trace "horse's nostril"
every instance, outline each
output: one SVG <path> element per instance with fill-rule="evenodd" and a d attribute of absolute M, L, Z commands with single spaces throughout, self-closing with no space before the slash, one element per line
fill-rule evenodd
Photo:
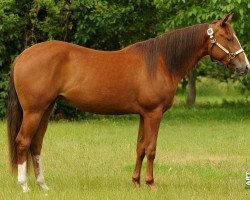
<path fill-rule="evenodd" d="M 246 75 L 249 71 L 250 69 L 249 70 L 248 66 L 244 67 L 239 68 L 241 67 L 236 67 L 235 69 L 235 73 L 239 75 L 240 76 Z"/>

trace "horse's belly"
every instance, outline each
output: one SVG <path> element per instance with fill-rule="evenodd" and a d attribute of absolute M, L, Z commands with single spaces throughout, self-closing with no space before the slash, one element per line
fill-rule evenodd
<path fill-rule="evenodd" d="M 139 110 L 135 108 L 137 107 L 132 105 L 133 104 L 128 104 L 126 103 L 122 104 L 115 102 L 103 102 L 105 101 L 100 102 L 94 101 L 90 102 L 84 101 L 80 102 L 76 102 L 71 100 L 69 100 L 72 104 L 80 110 L 84 112 L 88 112 L 97 114 L 112 115 L 130 114 L 139 112 L 137 111 Z"/>
<path fill-rule="evenodd" d="M 78 107 L 81 111 L 85 112 L 96 113 L 94 114 L 111 115 L 117 115 L 130 114 L 134 114 L 139 112 L 135 110 L 137 109 L 130 108 L 120 107 L 113 105 L 114 106 L 109 106 L 103 105 L 105 106 L 98 104 L 100 105 L 89 106 L 91 105 L 82 105 Z"/>
<path fill-rule="evenodd" d="M 69 92 L 64 95 L 63 95 L 69 102 L 82 111 L 87 112 L 89 112 L 99 114 L 114 114 L 114 115 L 138 113 L 139 111 L 139 107 L 134 96 L 131 92 L 129 93 L 123 93 L 122 90 L 118 93 L 115 91 L 105 91 L 99 92 L 96 90 L 91 91 L 93 92 L 73 91 Z"/>

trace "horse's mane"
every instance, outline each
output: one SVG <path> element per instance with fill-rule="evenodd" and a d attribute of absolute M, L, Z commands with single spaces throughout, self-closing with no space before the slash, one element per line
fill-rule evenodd
<path fill-rule="evenodd" d="M 141 51 L 145 59 L 150 73 L 154 73 L 156 68 L 157 59 L 159 54 L 162 54 L 163 59 L 170 72 L 175 73 L 182 69 L 182 68 L 189 58 L 192 58 L 193 54 L 203 45 L 206 39 L 206 31 L 208 27 L 208 24 L 199 24 L 169 32 L 154 38 L 144 41 L 136 43 L 131 47 Z"/>

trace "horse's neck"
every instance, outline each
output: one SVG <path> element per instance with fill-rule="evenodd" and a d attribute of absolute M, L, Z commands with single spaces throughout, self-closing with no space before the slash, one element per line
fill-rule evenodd
<path fill-rule="evenodd" d="M 203 43 L 197 44 L 196 44 L 198 48 L 190 54 L 190 56 L 186 59 L 185 63 L 178 73 L 175 74 L 176 77 L 177 75 L 177 80 L 178 82 L 183 78 L 197 65 L 198 61 L 204 57 L 204 56 L 208 55 L 208 37 L 204 36 L 206 37 Z M 187 50 L 182 50 L 185 51 L 190 51 L 190 49 L 185 49 Z M 192 47 L 193 46 L 189 47 L 192 48 Z"/>
<path fill-rule="evenodd" d="M 190 55 L 190 57 L 187 61 L 186 65 L 181 72 L 179 78 L 180 76 L 180 80 L 181 79 L 186 75 L 197 65 L 198 61 L 202 59 L 202 58 L 208 54 L 207 51 L 207 45 L 202 45 L 200 49 L 197 50 L 197 52 L 194 52 L 194 56 L 192 58 Z"/>

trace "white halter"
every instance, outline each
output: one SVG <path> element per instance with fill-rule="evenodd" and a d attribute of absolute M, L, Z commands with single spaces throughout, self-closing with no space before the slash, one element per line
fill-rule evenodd
<path fill-rule="evenodd" d="M 216 45 L 228 55 L 228 62 L 229 62 L 234 59 L 237 55 L 245 51 L 242 48 L 237 51 L 233 53 L 234 52 L 231 52 L 222 45 L 216 41 L 216 39 L 214 37 L 214 31 L 212 27 L 211 29 L 210 25 L 208 29 L 207 28 L 207 33 L 210 38 L 211 44 L 212 44 L 211 51 L 212 53 L 212 49 L 214 45 Z M 211 58 L 213 57 L 210 54 Z"/>

